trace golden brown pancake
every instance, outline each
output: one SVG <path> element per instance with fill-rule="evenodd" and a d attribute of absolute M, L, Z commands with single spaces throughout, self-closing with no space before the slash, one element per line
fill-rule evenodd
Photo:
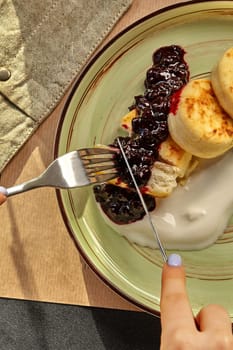
<path fill-rule="evenodd" d="M 172 138 L 181 148 L 195 156 L 202 158 L 213 158 L 218 156 L 230 149 L 233 145 L 233 120 L 223 109 L 219 103 L 214 93 L 210 79 L 199 79 L 191 81 L 184 87 L 175 101 L 168 118 L 169 131 Z"/>

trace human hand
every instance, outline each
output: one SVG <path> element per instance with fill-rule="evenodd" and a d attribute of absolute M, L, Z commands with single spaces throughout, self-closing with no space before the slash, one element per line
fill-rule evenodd
<path fill-rule="evenodd" d="M 4 203 L 7 199 L 6 193 L 6 189 L 5 188 L 0 186 L 0 205 Z"/>
<path fill-rule="evenodd" d="M 161 350 L 209 350 L 233 350 L 233 341 L 231 320 L 226 310 L 220 305 L 211 304 L 201 309 L 197 316 L 194 318 L 187 294 L 185 282 L 185 271 L 180 256 L 176 254 L 169 255 L 168 263 L 164 265 L 162 275 L 161 308 L 161 324 L 162 328 L 161 341 Z"/>

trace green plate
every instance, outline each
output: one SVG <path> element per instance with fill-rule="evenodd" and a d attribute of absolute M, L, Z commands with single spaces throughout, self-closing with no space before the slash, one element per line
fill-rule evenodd
<path fill-rule="evenodd" d="M 58 131 L 56 143 L 56 156 L 78 148 L 91 147 L 99 143 L 108 144 L 118 135 L 123 133 L 119 128 L 121 118 L 128 110 L 133 101 L 134 96 L 143 93 L 145 73 L 152 63 L 152 53 L 160 46 L 175 44 L 180 45 L 186 50 L 186 60 L 190 66 L 191 78 L 208 76 L 213 66 L 224 51 L 233 45 L 233 1 L 201 1 L 196 3 L 191 2 L 170 7 L 141 19 L 115 38 L 84 68 L 73 90 L 63 113 Z M 107 226 L 96 204 L 91 187 L 58 192 L 58 200 L 65 221 L 76 242 L 79 249 L 89 264 L 105 282 L 120 294 L 143 309 L 158 315 L 160 311 L 160 285 L 162 259 L 158 251 L 140 247 L 130 243 Z M 233 320 L 233 219 L 222 238 L 209 248 L 201 251 L 181 252 L 187 273 L 187 283 L 190 299 L 194 313 L 197 313 L 202 306 L 209 303 L 219 303 L 228 309 Z"/>

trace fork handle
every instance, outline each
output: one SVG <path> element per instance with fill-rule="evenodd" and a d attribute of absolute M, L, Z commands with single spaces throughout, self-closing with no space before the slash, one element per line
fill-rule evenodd
<path fill-rule="evenodd" d="M 34 189 L 40 187 L 45 186 L 40 180 L 39 178 L 35 178 L 26 182 L 10 187 L 6 189 L 7 193 L 6 192 L 7 197 L 8 197 L 21 193 Z"/>

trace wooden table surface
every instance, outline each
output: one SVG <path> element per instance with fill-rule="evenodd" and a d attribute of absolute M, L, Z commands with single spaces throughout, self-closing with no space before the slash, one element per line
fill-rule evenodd
<path fill-rule="evenodd" d="M 95 306 L 136 310 L 136 307 L 119 296 L 103 283 L 92 271 L 82 259 L 63 222 L 54 189 L 48 188 L 43 188 L 12 197 L 0 209 L 1 226 L 0 231 L 0 242 L 1 246 L 0 255 L 0 297 L 8 297 L 12 298 Z M 1 176 L 1 185 L 8 186 L 28 180 L 40 174 L 49 164 L 53 159 L 56 130 L 64 104 L 72 86 L 53 112 L 26 143 L 4 170 Z M 107 41 L 124 28 L 139 18 L 159 9 L 178 2 L 173 0 L 134 0 L 132 6 L 116 25 L 106 40 Z"/>

